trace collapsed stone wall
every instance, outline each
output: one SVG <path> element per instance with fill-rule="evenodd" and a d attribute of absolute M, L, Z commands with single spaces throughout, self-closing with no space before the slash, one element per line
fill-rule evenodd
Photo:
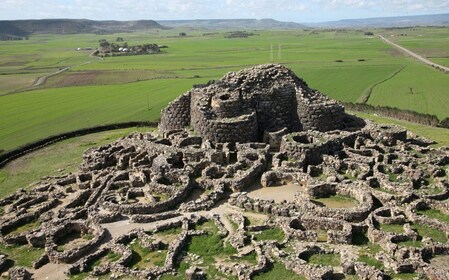
<path fill-rule="evenodd" d="M 303 130 L 315 130 L 325 132 L 344 128 L 344 122 L 345 116 L 344 107 L 335 101 L 328 98 L 317 91 L 306 88 L 298 88 L 297 101 L 298 107 L 297 111 L 301 125 Z"/>
<path fill-rule="evenodd" d="M 168 104 L 168 106 L 163 109 L 161 114 L 161 118 L 159 126 L 162 131 L 167 131 L 181 129 L 185 127 L 190 125 L 190 92 L 187 92 Z"/>
<path fill-rule="evenodd" d="M 194 88 L 171 103 L 162 112 L 160 130 L 164 134 L 190 125 L 200 136 L 213 142 L 262 142 L 267 134 L 280 131 L 291 132 L 306 130 L 331 131 L 349 126 L 343 106 L 316 91 L 311 89 L 289 69 L 281 65 L 267 64 L 229 73 L 220 80 L 207 86 Z"/>

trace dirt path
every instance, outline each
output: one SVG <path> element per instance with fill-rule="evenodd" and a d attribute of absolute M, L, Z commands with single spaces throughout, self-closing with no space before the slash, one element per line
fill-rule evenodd
<path fill-rule="evenodd" d="M 81 66 L 91 63 L 91 61 L 87 61 L 87 62 L 80 64 L 67 67 L 64 68 L 57 71 L 53 73 L 48 74 L 44 76 L 37 78 L 33 85 L 30 87 L 37 87 L 42 85 L 45 84 L 46 80 L 51 77 L 60 74 L 69 70 L 74 67 Z"/>
<path fill-rule="evenodd" d="M 396 48 L 400 51 L 414 58 L 423 63 L 433 67 L 445 73 L 449 74 L 449 67 L 444 66 L 433 62 L 427 59 L 422 56 L 411 51 L 387 39 L 381 35 L 378 35 L 380 39 L 381 39 L 386 43 L 391 45 Z"/>
<path fill-rule="evenodd" d="M 7 96 L 7 95 L 19 93 L 35 89 L 40 86 L 44 85 L 46 82 L 48 78 L 52 77 L 67 71 L 74 67 L 85 65 L 91 63 L 91 61 L 88 61 L 77 65 L 69 66 L 61 69 L 57 71 L 37 78 L 32 85 L 10 92 L 6 93 L 0 96 Z"/>
<path fill-rule="evenodd" d="M 34 279 L 53 280 L 58 280 L 65 279 L 68 277 L 64 274 L 68 270 L 69 266 L 68 264 L 61 264 L 49 263 L 40 268 L 36 270 L 32 270 L 33 275 Z"/>

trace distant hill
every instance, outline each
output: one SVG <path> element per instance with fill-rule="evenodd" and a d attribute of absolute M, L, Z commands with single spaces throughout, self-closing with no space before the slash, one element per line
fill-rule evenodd
<path fill-rule="evenodd" d="M 301 24 L 294 22 L 283 22 L 270 19 L 206 19 L 202 20 L 163 20 L 157 21 L 165 26 L 176 28 L 181 27 L 185 27 L 195 29 L 209 29 L 214 30 L 223 29 L 227 30 L 234 29 L 288 29 L 305 28 L 305 26 Z"/>
<path fill-rule="evenodd" d="M 84 33 L 105 34 L 119 32 L 130 32 L 138 30 L 151 29 L 167 29 L 168 27 L 163 26 L 152 20 L 124 21 L 97 21 L 81 19 L 44 19 L 42 20 L 22 20 L 0 21 L 0 34 L 6 35 L 23 37 L 33 34 L 79 34 Z"/>
<path fill-rule="evenodd" d="M 322 28 L 326 27 L 337 28 L 349 28 L 386 27 L 399 27 L 422 26 L 449 26 L 449 14 L 439 14 L 435 15 L 423 15 L 411 16 L 389 17 L 370 18 L 364 19 L 348 19 L 336 21 L 323 22 L 319 23 L 306 23 L 307 26 L 314 27 Z"/>

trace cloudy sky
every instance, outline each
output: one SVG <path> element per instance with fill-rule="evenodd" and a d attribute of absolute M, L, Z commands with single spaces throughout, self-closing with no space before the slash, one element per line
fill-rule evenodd
<path fill-rule="evenodd" d="M 314 22 L 355 18 L 426 14 L 449 13 L 449 0 L 315 0 L 109 0 L 105 1 L 101 0 L 0 0 L 0 20 L 13 19 L 69 18 L 83 18 L 99 20 L 111 19 L 120 20 L 153 19 L 157 20 L 168 19 L 219 19 L 228 18 L 272 18 L 284 21 L 307 22 Z"/>

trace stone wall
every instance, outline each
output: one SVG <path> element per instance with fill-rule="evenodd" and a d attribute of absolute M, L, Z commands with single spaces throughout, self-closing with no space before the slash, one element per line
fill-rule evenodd
<path fill-rule="evenodd" d="M 165 133 L 171 131 L 169 130 L 174 130 L 181 129 L 185 127 L 190 125 L 190 92 L 187 92 L 168 104 L 168 106 L 162 110 L 161 115 L 161 120 L 159 124 L 159 128 L 161 133 Z"/>
<path fill-rule="evenodd" d="M 299 89 L 297 96 L 297 110 L 300 122 L 303 130 L 307 130 L 330 131 L 344 128 L 345 124 L 344 120 L 345 116 L 344 107 L 335 101 L 328 98 L 316 91 L 306 88 L 304 89 Z"/>
<path fill-rule="evenodd" d="M 269 133 L 283 131 L 282 134 L 295 131 L 308 130 L 328 131 L 349 127 L 353 122 L 349 122 L 343 106 L 316 91 L 311 89 L 289 69 L 280 65 L 268 64 L 229 73 L 220 80 L 206 86 L 194 88 L 171 103 L 163 110 L 160 128 L 163 134 L 171 130 L 177 130 L 189 125 L 202 137 L 213 142 L 245 142 L 269 140 Z"/>

